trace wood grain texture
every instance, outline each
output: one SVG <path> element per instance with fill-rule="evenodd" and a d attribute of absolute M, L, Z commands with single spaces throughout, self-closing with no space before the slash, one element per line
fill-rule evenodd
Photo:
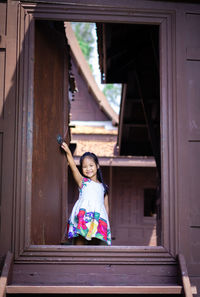
<path fill-rule="evenodd" d="M 7 286 L 6 291 L 9 294 L 179 294 L 179 296 L 182 292 L 182 286 L 58 286 Z"/>
<path fill-rule="evenodd" d="M 117 284 L 125 286 L 132 286 L 139 285 L 143 286 L 158 285 L 177 285 L 177 265 L 161 265 L 157 264 L 151 265 L 147 264 L 134 265 L 118 263 L 118 264 L 106 263 L 108 264 L 100 263 L 96 263 L 87 264 L 83 263 L 71 264 L 64 263 L 56 264 L 42 264 L 36 263 L 34 264 L 15 264 L 13 270 L 13 276 L 12 285 L 25 285 L 27 286 L 32 285 L 75 286 L 81 286 L 85 285 L 90 286 L 116 286 Z"/>
<path fill-rule="evenodd" d="M 35 244 L 60 244 L 61 240 L 62 218 L 62 200 L 64 196 L 66 200 L 66 194 L 63 189 L 63 181 L 65 177 L 64 168 L 66 164 L 64 154 L 62 154 L 56 140 L 57 135 L 65 133 L 68 124 L 66 120 L 67 116 L 68 96 L 66 96 L 67 91 L 67 81 L 68 61 L 65 54 L 66 42 L 64 32 L 57 30 L 53 22 L 36 22 L 35 29 L 35 59 L 34 94 L 33 145 L 32 168 L 32 180 L 31 229 L 31 242 Z"/>

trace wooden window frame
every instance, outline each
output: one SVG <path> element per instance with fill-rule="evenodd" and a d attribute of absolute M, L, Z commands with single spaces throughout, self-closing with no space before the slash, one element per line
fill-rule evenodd
<path fill-rule="evenodd" d="M 111 6 L 103 3 L 94 5 L 77 3 L 79 4 L 67 3 L 63 0 L 56 4 L 37 2 L 33 1 L 28 3 L 21 1 L 18 11 L 19 22 L 18 31 L 18 63 L 17 67 L 18 79 L 18 115 L 16 119 L 16 127 L 17 131 L 16 142 L 15 199 L 15 207 L 13 240 L 16 262 L 49 263 L 145 263 L 153 264 L 164 263 L 174 263 L 178 248 L 177 199 L 176 188 L 176 162 L 177 158 L 176 141 L 176 129 L 177 117 L 176 113 L 175 70 L 175 10 L 145 9 L 134 7 Z M 161 135 L 161 167 L 162 227 L 162 245 L 154 247 L 144 246 L 61 246 L 40 245 L 34 246 L 30 244 L 31 204 L 32 146 L 33 112 L 33 99 L 34 39 L 34 23 L 35 19 L 48 19 L 62 21 L 107 22 L 130 23 L 160 25 L 160 61 Z M 144 1 L 139 1 L 142 7 Z"/>

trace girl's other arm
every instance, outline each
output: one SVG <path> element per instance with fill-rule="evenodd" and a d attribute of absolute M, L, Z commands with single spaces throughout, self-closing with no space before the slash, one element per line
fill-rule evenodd
<path fill-rule="evenodd" d="M 61 148 L 63 148 L 65 150 L 67 159 L 70 167 L 72 171 L 74 178 L 80 189 L 82 182 L 82 178 L 83 178 L 78 169 L 76 165 L 70 150 L 68 146 L 64 141 L 61 146 Z"/>
<path fill-rule="evenodd" d="M 107 213 L 109 217 L 109 206 L 108 199 L 108 195 L 106 194 L 104 198 L 104 202 L 105 208 L 107 212 Z"/>

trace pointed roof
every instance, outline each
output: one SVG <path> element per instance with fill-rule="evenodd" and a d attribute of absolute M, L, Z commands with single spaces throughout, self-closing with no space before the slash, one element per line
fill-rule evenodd
<path fill-rule="evenodd" d="M 65 22 L 65 30 L 68 41 L 69 47 L 70 45 L 71 52 L 77 64 L 77 65 L 83 76 L 91 93 L 92 93 L 94 98 L 98 104 L 100 109 L 109 117 L 113 124 L 114 125 L 118 125 L 119 121 L 119 117 L 118 115 L 113 109 L 109 103 L 107 99 L 103 93 L 99 88 L 92 74 L 89 66 L 81 50 L 75 35 L 69 22 Z"/>

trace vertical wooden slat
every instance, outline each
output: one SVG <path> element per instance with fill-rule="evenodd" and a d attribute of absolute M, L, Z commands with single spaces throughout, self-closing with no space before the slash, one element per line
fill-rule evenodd
<path fill-rule="evenodd" d="M 117 143 L 119 155 L 121 152 L 122 136 L 124 115 L 125 106 L 125 102 L 127 89 L 127 85 L 125 84 L 123 84 L 122 89 L 122 94 L 120 108 L 119 121 L 118 136 Z"/>
<path fill-rule="evenodd" d="M 5 18 L 6 20 L 6 15 L 7 3 L 0 3 L 0 33 L 2 38 L 2 35 L 6 34 L 6 23 Z"/>
<path fill-rule="evenodd" d="M 6 53 L 5 48 L 0 48 L 0 73 L 1 71 L 0 80 L 0 118 L 4 117 L 3 116 L 3 106 L 5 98 L 5 67 Z M 0 44 L 1 46 L 1 42 Z"/>
<path fill-rule="evenodd" d="M 2 190 L 1 186 L 2 184 L 2 161 L 3 145 L 4 127 L 3 116 L 3 112 L 5 97 L 5 73 L 6 53 L 6 46 L 5 44 L 6 38 L 5 34 L 6 30 L 6 4 L 4 3 L 0 3 L 0 226 L 1 228 L 2 212 Z M 1 234 L 0 237 L 1 239 Z"/>
<path fill-rule="evenodd" d="M 1 183 L 0 194 L 1 198 L 0 223 L 0 255 L 4 255 L 8 250 L 12 250 L 12 237 L 13 215 L 13 200 L 14 168 L 14 149 L 15 139 L 14 135 L 16 126 L 15 127 L 16 98 L 16 68 L 17 62 L 16 57 L 17 21 L 17 3 L 9 0 L 3 3 L 0 3 L 0 77 L 0 110 L 1 114 L 0 123 L 1 143 L 2 165 Z"/>

